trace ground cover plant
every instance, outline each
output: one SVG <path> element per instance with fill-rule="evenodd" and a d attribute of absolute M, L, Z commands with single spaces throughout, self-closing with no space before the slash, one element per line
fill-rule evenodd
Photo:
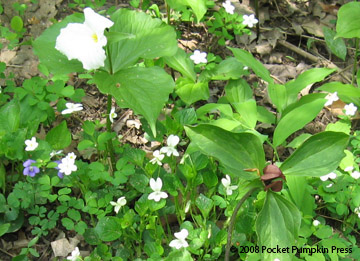
<path fill-rule="evenodd" d="M 7 24 L 1 25 L 2 49 L 4 54 L 28 45 L 39 61 L 36 74 L 19 81 L 8 63 L 0 62 L 0 176 L 0 213 L 1 259 L 8 260 L 346 260 L 358 260 L 360 255 L 358 244 L 360 219 L 359 158 L 360 139 L 357 127 L 357 109 L 360 105 L 358 58 L 360 27 L 358 15 L 360 2 L 343 3 L 337 13 L 334 30 L 325 27 L 323 45 L 340 60 L 352 56 L 349 81 L 334 81 L 331 77 L 345 73 L 332 62 L 308 68 L 292 79 L 282 80 L 273 75 L 261 61 L 239 44 L 240 39 L 255 37 L 261 42 L 260 17 L 248 12 L 240 12 L 236 1 L 185 0 L 147 1 L 134 0 L 121 4 L 109 1 L 73 1 L 63 4 L 66 15 L 52 21 L 35 37 L 25 40 L 27 33 L 25 14 L 31 3 L 14 3 L 11 7 L 14 11 Z M 188 47 L 184 42 L 186 25 L 191 30 L 202 28 L 211 39 L 207 45 Z M 308 131 L 308 126 L 325 114 L 332 115 L 322 130 Z M 18 235 L 24 237 L 20 247 L 11 247 L 5 242 Z M 95 110 L 87 102 L 92 92 L 102 101 Z M 142 146 L 128 139 L 130 133 L 141 136 Z M 308 38 L 306 45 L 310 48 L 319 38 Z M 256 0 L 254 13 L 259 14 L 259 4 Z M 4 12 L 5 3 L 0 2 L 0 13 Z M 222 90 L 214 98 L 214 89 Z M 118 124 L 127 116 L 126 124 Z"/>

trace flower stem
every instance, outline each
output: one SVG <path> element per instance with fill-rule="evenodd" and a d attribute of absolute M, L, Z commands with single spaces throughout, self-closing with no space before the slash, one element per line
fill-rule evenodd
<path fill-rule="evenodd" d="M 237 215 L 238 212 L 242 205 L 245 201 L 252 193 L 258 189 L 258 187 L 253 187 L 255 188 L 252 188 L 241 198 L 236 207 L 231 217 L 230 222 L 228 229 L 227 241 L 225 255 L 225 261 L 229 261 L 229 257 L 231 244 L 232 233 L 235 222 Z"/>
<path fill-rule="evenodd" d="M 108 151 L 110 155 L 110 158 L 112 169 L 111 173 L 113 173 L 115 170 L 116 165 L 115 162 L 114 148 L 113 147 L 112 139 L 109 139 L 107 142 L 108 147 Z M 111 123 L 109 115 L 111 110 L 112 104 L 112 95 L 108 94 L 107 107 L 107 120 L 106 124 L 107 132 L 110 134 L 112 130 L 111 129 Z"/>

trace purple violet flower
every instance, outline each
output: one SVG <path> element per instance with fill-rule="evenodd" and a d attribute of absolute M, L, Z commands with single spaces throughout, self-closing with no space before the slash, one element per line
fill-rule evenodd
<path fill-rule="evenodd" d="M 64 177 L 64 173 L 62 173 L 59 171 L 58 170 L 57 176 L 58 174 L 58 177 L 62 179 Z M 61 160 L 56 160 L 58 161 L 53 161 L 59 165 L 61 162 Z M 61 169 L 57 166 L 56 168 L 55 166 L 55 169 L 60 170 Z"/>
<path fill-rule="evenodd" d="M 28 176 L 33 177 L 38 173 L 40 172 L 39 168 L 35 166 L 31 166 L 31 164 L 37 162 L 34 160 L 29 159 L 27 160 L 23 163 L 24 168 L 23 173 L 23 174 Z"/>

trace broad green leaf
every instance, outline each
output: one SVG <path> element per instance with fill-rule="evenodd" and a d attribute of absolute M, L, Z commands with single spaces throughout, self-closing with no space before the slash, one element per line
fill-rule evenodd
<path fill-rule="evenodd" d="M 308 133 L 304 133 L 302 134 L 291 141 L 286 147 L 290 147 L 295 149 L 299 147 L 300 147 L 301 144 L 310 137 L 312 136 L 312 135 Z"/>
<path fill-rule="evenodd" d="M 46 141 L 56 150 L 64 149 L 66 147 L 70 145 L 72 138 L 70 131 L 68 130 L 66 121 L 65 120 L 60 123 L 60 124 L 53 128 L 47 133 L 46 137 Z"/>
<path fill-rule="evenodd" d="M 256 221 L 256 232 L 258 236 L 258 243 L 261 249 L 262 245 L 267 248 L 284 248 L 288 247 L 291 249 L 296 243 L 301 222 L 301 214 L 295 205 L 283 197 L 269 190 L 266 195 L 265 203 Z M 283 261 L 292 260 L 293 255 L 290 250 L 289 253 L 269 253 L 265 250 L 262 254 L 262 260 L 273 260 L 277 258 Z"/>
<path fill-rule="evenodd" d="M 246 128 L 253 129 L 255 128 L 257 120 L 257 109 L 256 102 L 254 99 L 252 99 L 239 103 L 234 103 L 232 104 L 236 111 L 240 114 L 241 118 L 239 120 Z"/>
<path fill-rule="evenodd" d="M 288 105 L 296 101 L 298 93 L 306 87 L 311 84 L 322 81 L 324 78 L 336 70 L 337 69 L 321 68 L 314 68 L 309 70 L 308 70 L 303 73 L 297 77 L 297 78 L 286 83 L 285 86 L 287 90 L 288 98 Z"/>
<path fill-rule="evenodd" d="M 287 94 L 286 89 L 284 85 L 276 84 L 269 84 L 267 90 L 268 90 L 268 94 L 272 102 L 276 107 L 280 114 L 286 105 L 287 99 Z"/>
<path fill-rule="evenodd" d="M 202 214 L 205 220 L 208 216 L 213 207 L 213 201 L 209 198 L 202 194 L 201 193 L 197 199 L 196 199 L 195 203 L 197 207 L 198 207 Z"/>
<path fill-rule="evenodd" d="M 20 122 L 20 109 L 19 102 L 15 99 L 13 99 L 2 107 L 1 106 L 0 113 L 0 136 L 1 138 L 1 133 L 2 131 L 7 132 L 14 132 L 18 130 Z"/>
<path fill-rule="evenodd" d="M 185 130 L 190 139 L 203 154 L 217 158 L 231 173 L 240 177 L 248 180 L 257 178 L 257 175 L 253 172 L 246 172 L 244 169 L 256 168 L 262 170 L 265 164 L 265 158 L 263 149 L 259 138 L 253 134 L 247 133 L 235 133 L 227 131 L 219 127 L 207 124 L 203 124 L 196 127 L 185 127 Z"/>
<path fill-rule="evenodd" d="M 9 223 L 3 223 L 5 224 L 1 224 L 0 227 L 0 236 L 4 235 L 8 230 L 11 224 Z"/>
<path fill-rule="evenodd" d="M 157 118 L 174 87 L 174 83 L 170 75 L 167 74 L 162 68 L 156 67 L 144 68 L 136 67 L 120 71 L 114 75 L 110 75 L 106 72 L 96 72 L 94 76 L 94 80 L 101 92 L 105 94 L 110 94 L 114 96 L 121 107 L 133 109 L 135 113 L 142 114 L 149 123 L 153 134 L 156 135 L 155 127 Z"/>
<path fill-rule="evenodd" d="M 191 8 L 196 16 L 198 22 L 202 19 L 207 10 L 206 3 L 208 1 L 204 0 L 167 0 L 166 3 L 173 9 L 177 10 L 181 10 L 185 8 L 187 6 L 191 7 Z"/>
<path fill-rule="evenodd" d="M 99 220 L 95 228 L 95 231 L 99 237 L 100 240 L 105 241 L 113 241 L 119 238 L 122 234 L 121 225 L 121 221 L 119 218 L 110 216 L 105 216 Z"/>
<path fill-rule="evenodd" d="M 297 103 L 293 104 L 291 110 L 286 113 L 280 120 L 278 124 L 275 129 L 274 133 L 273 142 L 274 146 L 278 146 L 282 144 L 291 134 L 305 126 L 309 122 L 314 119 L 323 107 L 326 101 L 325 99 L 321 98 L 321 95 L 315 94 L 311 94 L 306 96 L 305 96 L 300 100 Z M 316 99 L 312 99 L 313 96 Z"/>
<path fill-rule="evenodd" d="M 183 78 L 179 78 L 176 83 L 176 92 L 185 103 L 189 105 L 197 101 L 202 100 L 206 100 L 208 99 L 210 95 L 208 86 L 208 82 L 199 82 L 195 83 L 188 79 Z"/>
<path fill-rule="evenodd" d="M 222 61 L 212 69 L 210 70 L 205 70 L 201 73 L 199 77 L 199 81 L 220 80 L 238 79 L 243 75 L 247 73 L 248 72 L 243 70 L 244 67 L 243 64 L 233 57 L 230 57 Z"/>
<path fill-rule="evenodd" d="M 172 261 L 176 260 L 187 261 L 193 261 L 194 259 L 192 258 L 190 253 L 186 250 L 173 250 L 173 251 L 169 253 L 169 255 L 163 260 L 166 261 Z"/>
<path fill-rule="evenodd" d="M 309 138 L 282 164 L 280 168 L 285 175 L 308 176 L 317 177 L 325 175 L 336 169 L 342 159 L 345 155 L 344 150 L 347 147 L 349 136 L 341 132 L 333 132 L 327 131 L 325 132 L 319 133 Z"/>
<path fill-rule="evenodd" d="M 233 115 L 233 111 L 230 105 L 228 104 L 209 103 L 202 106 L 196 110 L 197 117 L 200 118 L 204 117 L 205 115 L 209 113 L 209 114 L 213 113 L 220 114 L 221 117 L 232 117 Z"/>
<path fill-rule="evenodd" d="M 178 71 L 185 77 L 192 80 L 194 83 L 196 80 L 196 74 L 194 70 L 194 64 L 185 52 L 185 51 L 180 48 L 178 48 L 176 55 L 164 57 L 164 60 L 166 64 L 167 64 L 172 68 Z"/>
<path fill-rule="evenodd" d="M 345 84 L 338 82 L 331 82 L 323 85 L 319 88 L 317 89 L 324 91 L 332 93 L 337 92 L 338 97 L 343 101 L 346 103 L 353 103 L 358 106 L 360 106 L 360 89 L 353 86 L 353 85 L 349 84 Z"/>
<path fill-rule="evenodd" d="M 135 38 L 135 35 L 129 33 L 115 32 L 108 32 L 106 31 L 104 32 L 107 39 L 107 41 L 109 44 L 118 42 L 118 41 L 126 39 L 131 39 Z"/>
<path fill-rule="evenodd" d="M 236 59 L 238 59 L 245 66 L 247 66 L 251 68 L 255 73 L 258 76 L 268 83 L 273 83 L 273 79 L 270 76 L 270 72 L 265 68 L 263 64 L 254 58 L 252 54 L 244 50 L 236 48 L 232 48 L 228 47 L 233 53 Z"/>
<path fill-rule="evenodd" d="M 20 32 L 23 28 L 23 21 L 21 17 L 19 16 L 14 16 L 13 18 L 12 16 L 11 22 L 10 24 L 12 29 L 17 32 Z"/>
<path fill-rule="evenodd" d="M 110 57 L 112 62 L 111 69 L 107 59 L 106 68 L 114 73 L 135 64 L 140 58 L 151 59 L 164 56 L 171 56 L 175 54 L 178 48 L 175 31 L 172 27 L 165 24 L 159 19 L 152 18 L 148 15 L 144 13 L 125 9 L 119 9 L 110 17 L 114 24 L 110 29 L 110 32 L 128 34 L 135 37 L 120 40 L 115 43 L 109 44 Z"/>
<path fill-rule="evenodd" d="M 61 29 L 67 26 L 68 23 L 81 23 L 85 20 L 83 14 L 74 14 L 67 17 L 62 21 L 53 25 L 49 28 L 44 31 L 33 43 L 33 49 L 35 54 L 39 57 L 40 63 L 44 64 L 48 69 L 51 72 L 55 74 L 66 74 L 74 72 L 80 72 L 84 70 L 81 62 L 74 59 L 69 61 L 67 57 L 55 49 L 56 39 L 59 34 Z"/>
<path fill-rule="evenodd" d="M 269 111 L 269 110 L 262 106 L 257 106 L 257 117 L 258 121 L 265 123 L 274 124 L 275 124 L 275 120 L 276 118 L 274 113 Z"/>
<path fill-rule="evenodd" d="M 344 61 L 345 61 L 346 56 L 347 52 L 347 48 L 343 39 L 342 38 L 338 38 L 334 39 L 336 34 L 337 33 L 327 27 L 323 27 L 324 36 L 327 46 L 330 48 L 331 52 Z"/>
<path fill-rule="evenodd" d="M 360 12 L 360 4 L 359 2 L 355 2 L 353 1 L 341 6 L 341 7 L 338 12 L 338 17 L 336 27 L 336 38 L 340 37 L 347 38 L 360 38 L 360 16 L 358 15 Z"/>
<path fill-rule="evenodd" d="M 236 80 L 230 80 L 226 86 L 225 87 L 225 91 L 227 100 L 231 103 L 242 102 L 243 102 L 253 98 L 253 92 L 251 88 L 247 82 L 243 79 L 240 79 Z"/>

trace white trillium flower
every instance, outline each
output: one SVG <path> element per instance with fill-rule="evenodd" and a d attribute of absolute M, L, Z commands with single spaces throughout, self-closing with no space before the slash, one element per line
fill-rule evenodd
<path fill-rule="evenodd" d="M 231 179 L 229 175 L 226 175 L 226 178 L 222 178 L 222 180 L 221 181 L 226 190 L 226 194 L 228 195 L 232 195 L 233 191 L 234 190 L 235 190 L 239 187 L 237 186 L 232 186 L 231 183 Z"/>
<path fill-rule="evenodd" d="M 72 103 L 67 103 L 64 105 L 68 108 L 64 110 L 60 113 L 65 114 L 70 114 L 76 111 L 80 111 L 83 110 L 83 105 L 80 103 L 76 104 Z"/>
<path fill-rule="evenodd" d="M 90 8 L 85 8 L 84 13 L 85 19 L 84 23 L 70 23 L 64 28 L 60 30 L 60 33 L 56 40 L 55 48 L 65 55 L 66 55 L 69 60 L 76 59 L 82 62 L 84 69 L 89 70 L 96 69 L 104 66 L 104 62 L 106 58 L 105 52 L 103 48 L 107 43 L 107 39 L 104 35 L 104 30 L 111 27 L 114 23 L 110 20 L 96 13 Z"/>
<path fill-rule="evenodd" d="M 78 247 L 77 247 L 71 252 L 71 256 L 69 256 L 68 255 L 67 260 L 76 261 L 77 261 L 80 256 L 80 252 Z"/>
<path fill-rule="evenodd" d="M 334 102 L 340 99 L 339 98 L 337 95 L 337 92 L 333 92 L 335 93 L 329 94 L 325 97 L 327 100 L 325 104 L 323 105 L 325 106 L 329 106 Z"/>
<path fill-rule="evenodd" d="M 350 174 L 354 179 L 359 179 L 360 177 L 360 172 L 359 171 L 355 171 Z"/>
<path fill-rule="evenodd" d="M 195 50 L 193 55 L 190 56 L 190 59 L 194 61 L 195 64 L 203 63 L 207 63 L 207 58 L 206 60 L 207 53 L 205 52 L 200 52 L 199 50 Z"/>
<path fill-rule="evenodd" d="M 162 180 L 159 178 L 156 179 L 156 182 L 152 177 L 150 180 L 150 185 L 151 189 L 155 192 L 150 193 L 148 197 L 149 200 L 155 200 L 153 201 L 158 202 L 162 199 L 160 198 L 164 198 L 164 199 L 168 197 L 167 193 L 161 191 L 162 185 Z"/>
<path fill-rule="evenodd" d="M 353 171 L 354 167 L 353 166 L 349 166 L 344 169 L 345 172 L 349 172 Z"/>
<path fill-rule="evenodd" d="M 332 172 L 328 174 L 320 177 L 321 180 L 324 181 L 328 180 L 330 178 L 331 179 L 335 179 L 337 177 L 336 173 Z"/>
<path fill-rule="evenodd" d="M 77 166 L 75 164 L 75 160 L 71 158 L 67 157 L 66 157 L 62 159 L 60 164 L 58 165 L 59 171 L 60 173 L 64 173 L 66 175 L 70 175 L 72 172 L 77 170 Z"/>
<path fill-rule="evenodd" d="M 115 118 L 117 117 L 117 114 L 115 112 L 115 107 L 112 107 L 109 115 L 109 118 L 111 122 L 112 124 L 114 119 Z"/>
<path fill-rule="evenodd" d="M 355 104 L 351 103 L 349 104 L 348 104 L 344 106 L 346 116 L 347 115 L 354 116 L 357 110 L 357 107 L 353 105 Z"/>
<path fill-rule="evenodd" d="M 161 160 L 162 161 L 164 159 L 165 155 L 160 153 L 160 151 L 159 150 L 155 150 L 153 153 L 153 157 L 155 157 L 149 161 L 153 164 L 155 164 L 156 163 L 161 166 L 162 164 Z"/>
<path fill-rule="evenodd" d="M 114 210 L 117 214 L 118 213 L 121 207 L 125 205 L 126 205 L 127 202 L 125 197 L 124 196 L 119 198 L 118 198 L 117 202 L 111 201 L 110 202 L 111 205 L 116 207 L 114 209 Z"/>
<path fill-rule="evenodd" d="M 28 151 L 33 151 L 37 148 L 39 144 L 36 142 L 36 138 L 34 137 L 32 137 L 31 140 L 25 140 L 25 144 L 26 146 L 25 150 Z"/>
<path fill-rule="evenodd" d="M 166 142 L 168 146 L 164 147 L 163 146 L 160 150 L 160 153 L 164 153 L 165 154 L 169 157 L 172 155 L 177 156 L 179 156 L 179 154 L 175 147 L 176 147 L 180 140 L 180 138 L 178 136 L 174 135 L 171 134 L 167 139 L 167 142 Z"/>
<path fill-rule="evenodd" d="M 230 14 L 234 14 L 235 7 L 233 6 L 230 0 L 228 0 L 223 3 L 222 4 L 222 5 L 225 9 L 226 12 Z"/>
<path fill-rule="evenodd" d="M 244 19 L 242 23 L 250 28 L 252 28 L 254 25 L 258 23 L 258 21 L 255 17 L 254 14 L 250 14 L 252 15 L 243 15 L 243 19 Z"/>
<path fill-rule="evenodd" d="M 313 221 L 313 226 L 317 227 L 318 226 L 321 224 L 320 221 L 316 220 Z"/>
<path fill-rule="evenodd" d="M 169 245 L 171 247 L 176 247 L 174 248 L 179 249 L 183 247 L 185 248 L 189 246 L 186 240 L 185 239 L 187 238 L 188 234 L 188 230 L 186 229 L 182 229 L 180 232 L 174 233 L 174 235 L 177 239 L 171 241 Z"/>

